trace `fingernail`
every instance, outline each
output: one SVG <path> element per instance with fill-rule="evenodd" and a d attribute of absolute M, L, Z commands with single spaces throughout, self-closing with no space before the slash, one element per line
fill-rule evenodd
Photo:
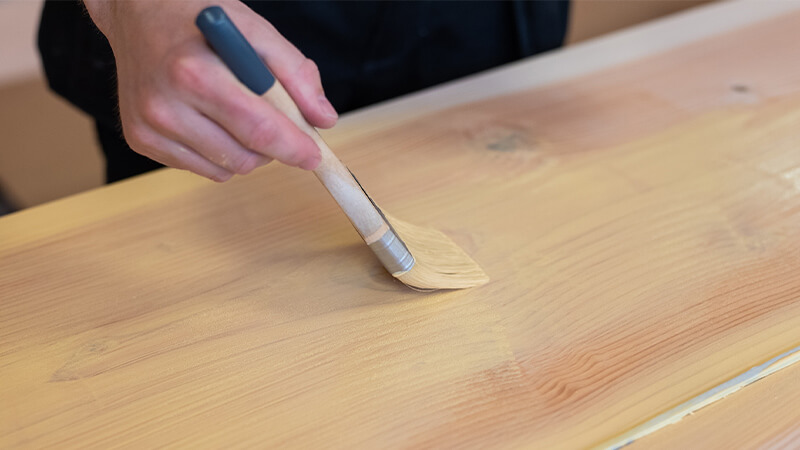
<path fill-rule="evenodd" d="M 312 170 L 316 169 L 321 159 L 321 156 L 318 151 L 315 155 L 305 160 L 299 167 L 305 170 Z"/>
<path fill-rule="evenodd" d="M 339 118 L 337 113 L 332 105 L 324 95 L 319 95 L 319 102 L 323 112 L 326 116 L 332 119 Z"/>

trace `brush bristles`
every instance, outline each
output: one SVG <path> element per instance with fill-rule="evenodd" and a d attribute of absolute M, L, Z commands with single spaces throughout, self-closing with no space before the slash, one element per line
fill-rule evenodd
<path fill-rule="evenodd" d="M 387 217 L 395 231 L 404 242 L 415 259 L 415 264 L 409 271 L 394 276 L 409 287 L 420 290 L 453 289 L 462 289 L 478 286 L 489 282 L 489 277 L 471 257 L 445 234 L 435 229 L 421 227 L 404 222 L 393 217 Z"/>

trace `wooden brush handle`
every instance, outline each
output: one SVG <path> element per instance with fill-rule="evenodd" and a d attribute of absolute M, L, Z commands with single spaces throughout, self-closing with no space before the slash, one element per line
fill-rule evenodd
<path fill-rule="evenodd" d="M 338 203 L 367 244 L 371 244 L 382 237 L 389 228 L 387 222 L 350 172 L 333 153 L 313 126 L 308 123 L 290 96 L 283 87 L 275 78 L 249 43 L 219 6 L 212 6 L 203 10 L 197 17 L 196 24 L 210 45 L 241 82 L 256 94 L 260 95 L 282 112 L 315 141 L 321 153 L 321 161 L 314 173 Z"/>
<path fill-rule="evenodd" d="M 389 229 L 388 225 L 352 174 L 343 163 L 339 160 L 319 134 L 315 128 L 308 123 L 294 102 L 279 81 L 275 80 L 274 85 L 261 96 L 292 120 L 298 127 L 312 138 L 319 148 L 321 155 L 321 161 L 314 172 L 317 177 L 333 197 L 348 217 L 368 245 L 377 240 Z"/>

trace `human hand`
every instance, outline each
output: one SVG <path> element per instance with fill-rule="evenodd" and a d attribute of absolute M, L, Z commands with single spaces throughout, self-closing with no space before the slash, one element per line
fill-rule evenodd
<path fill-rule="evenodd" d="M 194 19 L 202 9 L 213 4 L 222 6 L 289 93 L 309 123 L 320 128 L 332 127 L 337 119 L 336 112 L 324 96 L 317 67 L 264 19 L 237 0 L 193 1 L 158 0 L 83 0 L 91 17 L 110 42 L 116 58 L 120 115 L 125 138 L 135 151 L 171 167 L 189 170 L 216 181 L 226 181 L 235 174 L 245 174 L 274 159 L 289 165 L 311 170 L 320 162 L 319 150 L 313 140 L 280 112 L 241 84 L 209 48 L 194 25 Z"/>

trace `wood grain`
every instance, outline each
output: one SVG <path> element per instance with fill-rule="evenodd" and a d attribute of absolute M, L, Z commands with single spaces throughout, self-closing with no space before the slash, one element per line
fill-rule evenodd
<path fill-rule="evenodd" d="M 485 268 L 493 281 L 479 289 L 433 294 L 411 293 L 385 273 L 313 176 L 274 164 L 221 186 L 169 170 L 0 219 L 0 447 L 208 446 L 213 447 L 584 447 L 610 441 L 652 418 L 800 344 L 800 69 L 791 44 L 800 15 L 793 14 L 587 77 L 421 117 L 398 124 L 329 134 L 326 138 L 380 203 L 402 218 L 444 230 Z"/>
<path fill-rule="evenodd" d="M 630 446 L 630 450 L 649 449 L 701 448 L 795 448 L 800 440 L 800 411 L 797 407 L 800 402 L 800 364 L 787 368 L 773 375 L 769 379 L 751 385 L 734 395 L 715 403 L 661 432 L 646 437 Z"/>

